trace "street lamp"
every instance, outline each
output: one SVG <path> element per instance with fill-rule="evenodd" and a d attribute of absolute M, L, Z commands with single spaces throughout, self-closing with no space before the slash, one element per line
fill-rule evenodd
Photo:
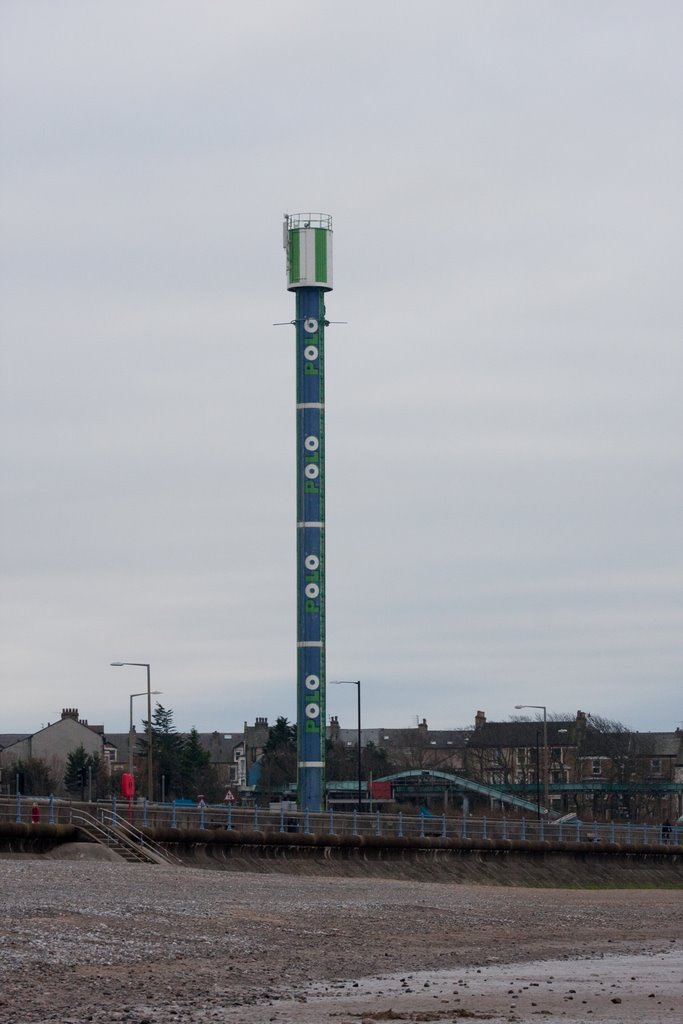
<path fill-rule="evenodd" d="M 540 823 L 542 815 L 541 810 L 541 776 L 540 769 L 539 746 L 539 732 L 537 728 L 535 735 L 535 739 L 536 743 L 535 748 L 535 759 L 536 781 L 537 813 L 537 818 Z"/>
<path fill-rule="evenodd" d="M 133 759 L 133 698 L 146 695 L 147 691 L 136 693 L 130 695 L 130 708 L 129 731 L 129 746 L 128 769 L 130 774 L 133 774 L 133 767 L 134 769 Z M 157 694 L 161 694 L 162 691 L 154 690 L 150 693 Z"/>
<path fill-rule="evenodd" d="M 544 801 L 547 814 L 549 811 L 549 778 L 548 749 L 547 724 L 547 710 L 546 706 L 536 705 L 515 705 L 515 709 L 537 709 L 543 711 L 543 741 L 544 755 L 543 759 L 544 763 L 543 769 L 544 781 Z"/>
<path fill-rule="evenodd" d="M 113 667 L 122 667 L 127 666 L 142 667 L 146 669 L 147 677 L 147 708 L 148 712 L 147 727 L 147 799 L 151 802 L 153 794 L 152 735 L 151 692 L 151 672 L 149 663 L 113 662 L 109 664 Z"/>
<path fill-rule="evenodd" d="M 357 757 L 358 791 L 357 798 L 358 806 L 358 810 L 362 811 L 362 786 L 361 781 L 362 767 L 361 744 L 361 684 L 360 680 L 351 681 L 345 680 L 330 680 L 331 685 L 353 685 L 357 686 Z"/>

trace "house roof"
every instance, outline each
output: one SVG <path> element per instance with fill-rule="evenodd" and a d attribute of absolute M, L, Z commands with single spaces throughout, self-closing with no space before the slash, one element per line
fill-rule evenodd
<path fill-rule="evenodd" d="M 244 742 L 244 736 L 242 732 L 226 730 L 198 733 L 199 741 L 203 749 L 209 752 L 214 763 L 229 762 L 233 760 L 234 748 Z M 106 733 L 106 742 L 114 746 L 119 750 L 128 753 L 129 733 Z M 134 740 L 145 742 L 147 737 L 145 731 L 136 731 Z M 188 733 L 176 733 L 180 738 L 187 738 Z"/>
<path fill-rule="evenodd" d="M 634 733 L 634 741 L 635 747 L 640 756 L 676 757 L 683 753 L 683 735 L 679 730 L 675 732 L 660 732 Z"/>
<path fill-rule="evenodd" d="M 416 727 L 406 729 L 382 728 L 361 729 L 361 746 L 364 747 L 371 743 L 377 748 L 392 749 L 416 747 L 432 747 L 453 749 L 465 747 L 467 738 L 470 734 L 470 730 L 431 730 L 422 732 Z M 341 728 L 335 731 L 339 741 L 347 745 L 357 744 L 358 729 Z M 332 730 L 328 725 L 328 738 Z"/>
<path fill-rule="evenodd" d="M 387 746 L 382 740 L 382 730 L 375 728 L 361 728 L 361 746 L 364 747 L 371 743 L 376 747 Z M 353 745 L 357 744 L 358 738 L 358 730 L 355 728 L 350 729 L 346 728 L 339 728 L 336 732 L 337 741 L 345 745 Z M 327 734 L 329 739 L 331 735 L 331 730 L 328 725 Z"/>
<path fill-rule="evenodd" d="M 244 743 L 244 731 L 219 731 L 197 733 L 203 749 L 209 752 L 214 762 L 232 761 L 234 748 Z"/>
<path fill-rule="evenodd" d="M 468 745 L 472 747 L 535 747 L 538 737 L 541 744 L 544 739 L 544 725 L 542 721 L 523 722 L 519 721 L 509 721 L 507 722 L 486 722 L 469 734 Z M 549 746 L 567 746 L 576 744 L 576 723 L 573 719 L 566 721 L 547 721 L 547 737 Z"/>
<path fill-rule="evenodd" d="M 464 748 L 466 745 L 471 734 L 471 730 L 432 730 L 430 729 L 425 737 L 425 742 L 427 746 L 447 747 L 455 747 Z"/>
<path fill-rule="evenodd" d="M 12 733 L 8 734 L 0 734 L 0 749 L 4 749 L 29 738 L 32 734 L 25 733 L 15 734 Z"/>
<path fill-rule="evenodd" d="M 580 756 L 603 756 L 612 757 L 616 754 L 626 757 L 639 757 L 678 758 L 683 756 L 683 738 L 680 733 L 641 733 L 628 731 L 620 732 L 603 732 L 588 728 L 579 752 Z"/>
<path fill-rule="evenodd" d="M 547 722 L 547 740 L 549 746 L 576 747 L 580 757 L 613 757 L 617 754 L 623 757 L 670 757 L 683 759 L 683 735 L 680 731 L 641 733 L 628 730 L 603 731 L 592 727 L 589 720 L 582 729 L 575 720 Z M 524 722 L 509 721 L 505 722 L 487 722 L 478 727 L 470 736 L 468 744 L 471 748 L 531 748 L 544 741 L 543 721 Z"/>

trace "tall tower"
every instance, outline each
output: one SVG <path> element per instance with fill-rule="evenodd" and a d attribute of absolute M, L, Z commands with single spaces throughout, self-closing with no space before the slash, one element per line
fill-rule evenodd
<path fill-rule="evenodd" d="M 321 811 L 325 802 L 325 539 L 324 329 L 326 324 L 324 293 L 332 289 L 332 224 L 330 215 L 305 213 L 285 216 L 284 243 L 287 255 L 287 288 L 296 294 L 296 424 L 297 480 L 297 723 L 298 745 L 298 804 L 301 811 Z"/>

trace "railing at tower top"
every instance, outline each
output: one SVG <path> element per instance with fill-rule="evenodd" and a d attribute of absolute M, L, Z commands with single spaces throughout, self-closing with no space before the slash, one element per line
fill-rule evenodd
<path fill-rule="evenodd" d="M 330 231 L 332 225 L 332 216 L 319 213 L 299 213 L 295 214 L 286 215 L 287 228 L 291 229 L 312 228 L 323 228 Z"/>
<path fill-rule="evenodd" d="M 161 828 L 184 832 L 227 830 L 241 833 L 246 836 L 283 833 L 325 836 L 404 838 L 544 842 L 551 846 L 567 843 L 577 843 L 653 848 L 671 848 L 683 844 L 683 823 L 654 822 L 646 823 L 581 821 L 547 821 L 533 817 L 477 817 L 461 814 L 435 815 L 430 813 L 404 814 L 346 812 L 331 810 L 318 813 L 305 813 L 287 810 L 284 804 L 278 811 L 221 805 L 149 804 L 143 800 L 129 806 L 123 801 L 112 801 L 98 805 L 66 801 L 24 798 L 20 796 L 0 799 L 0 821 L 32 823 L 32 805 L 37 804 L 42 824 L 68 824 L 75 821 L 75 815 L 83 812 L 90 813 L 103 826 L 114 823 L 138 831 Z"/>

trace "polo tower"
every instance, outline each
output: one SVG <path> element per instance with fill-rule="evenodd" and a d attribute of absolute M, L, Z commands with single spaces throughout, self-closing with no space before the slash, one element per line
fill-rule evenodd
<path fill-rule="evenodd" d="M 324 809 L 325 800 L 325 484 L 324 375 L 325 292 L 332 290 L 332 224 L 330 215 L 307 213 L 285 216 L 284 241 L 287 257 L 287 288 L 296 295 L 295 327 L 296 339 L 296 463 L 297 485 L 297 683 L 298 805 L 301 810 L 315 812 Z"/>

